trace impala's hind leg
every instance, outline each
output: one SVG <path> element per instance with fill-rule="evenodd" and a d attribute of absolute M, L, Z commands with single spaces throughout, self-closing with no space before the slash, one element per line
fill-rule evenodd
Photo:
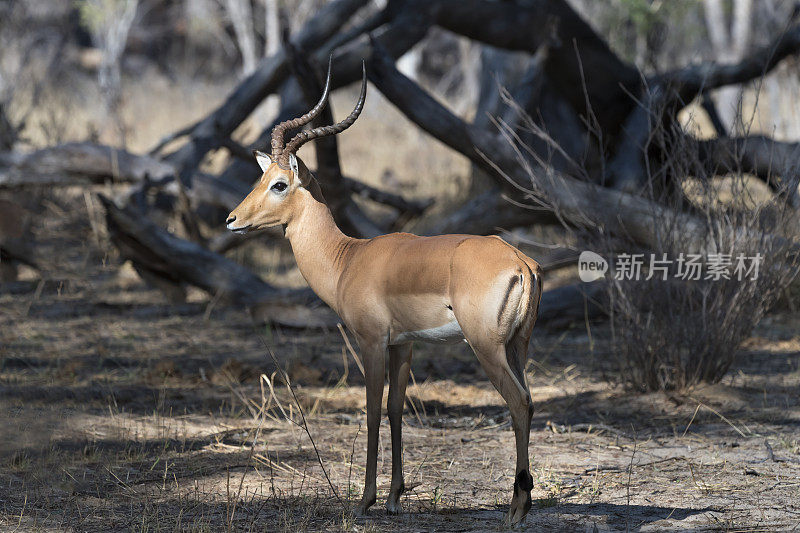
<path fill-rule="evenodd" d="M 527 361 L 527 351 L 530 333 L 526 336 L 518 332 L 506 346 L 506 356 L 509 366 L 521 388 L 527 405 L 524 413 L 519 413 L 519 430 L 516 426 L 517 421 L 515 421 L 515 435 L 517 450 L 517 465 L 511 506 L 507 518 L 508 523 L 514 524 L 524 519 L 531 506 L 531 491 L 533 487 L 533 481 L 530 473 L 528 451 L 531 421 L 534 412 L 534 408 L 526 381 L 525 372 Z M 525 457 L 520 457 L 522 452 Z"/>
<path fill-rule="evenodd" d="M 391 488 L 386 503 L 386 510 L 393 515 L 402 511 L 398 500 L 405 489 L 403 474 L 402 434 L 402 414 L 405 402 L 407 384 L 409 379 L 412 354 L 412 347 L 410 343 L 404 345 L 392 346 L 388 347 L 389 357 L 389 389 L 387 409 L 391 432 L 392 466 Z"/>
<path fill-rule="evenodd" d="M 530 492 L 533 487 L 533 481 L 530 473 L 528 450 L 531 420 L 533 407 L 529 392 L 524 380 L 524 360 L 528 341 L 515 337 L 507 346 L 500 345 L 490 346 L 473 345 L 473 349 L 490 380 L 506 402 L 510 410 L 515 437 L 517 456 L 512 500 L 506 520 L 509 525 L 517 524 L 524 519 L 531 506 Z"/>

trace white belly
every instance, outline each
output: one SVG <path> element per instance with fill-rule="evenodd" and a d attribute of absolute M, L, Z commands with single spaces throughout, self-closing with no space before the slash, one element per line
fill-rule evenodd
<path fill-rule="evenodd" d="M 456 320 L 450 322 L 441 326 L 414 331 L 401 332 L 394 336 L 390 344 L 400 344 L 412 341 L 420 341 L 432 343 L 452 343 L 464 340 L 464 336 L 460 326 Z"/>

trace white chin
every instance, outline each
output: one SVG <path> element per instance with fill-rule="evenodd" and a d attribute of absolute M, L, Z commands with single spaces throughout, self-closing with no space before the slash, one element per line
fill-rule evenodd
<path fill-rule="evenodd" d="M 228 229 L 234 233 L 239 234 L 244 234 L 248 232 L 251 228 L 251 226 L 247 226 L 239 228 L 233 227 L 230 225 L 228 225 L 227 228 Z"/>

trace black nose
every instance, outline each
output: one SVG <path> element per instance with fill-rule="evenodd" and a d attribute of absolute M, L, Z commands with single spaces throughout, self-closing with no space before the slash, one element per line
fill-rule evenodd
<path fill-rule="evenodd" d="M 230 224 L 236 220 L 236 216 L 235 215 L 231 215 L 227 218 L 226 223 L 226 224 Z"/>

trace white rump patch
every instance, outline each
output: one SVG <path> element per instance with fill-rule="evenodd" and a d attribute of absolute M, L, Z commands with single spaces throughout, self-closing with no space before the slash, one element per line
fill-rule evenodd
<path fill-rule="evenodd" d="M 453 343 L 464 340 L 463 332 L 457 321 L 455 320 L 441 326 L 415 331 L 404 332 L 400 333 L 393 339 L 392 344 L 400 344 L 415 340 L 424 342 L 442 344 Z"/>

